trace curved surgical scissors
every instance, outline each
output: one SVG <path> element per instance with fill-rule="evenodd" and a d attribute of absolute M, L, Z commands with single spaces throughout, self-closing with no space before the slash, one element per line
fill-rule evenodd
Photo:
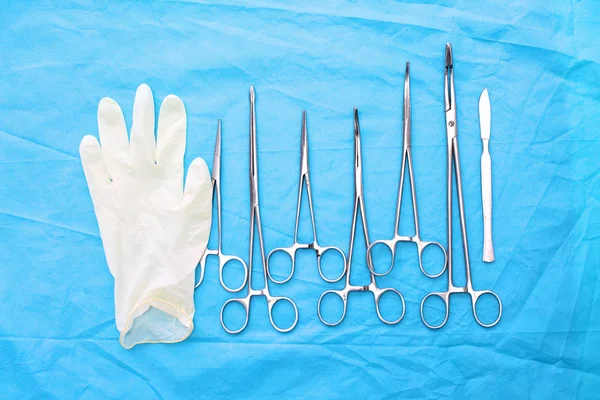
<path fill-rule="evenodd" d="M 250 86 L 250 196 L 251 200 L 249 252 L 248 275 L 247 283 L 248 289 L 247 295 L 242 298 L 234 298 L 229 300 L 223 305 L 220 315 L 220 320 L 223 327 L 228 333 L 233 334 L 239 333 L 245 329 L 248 323 L 250 311 L 250 303 L 252 298 L 256 296 L 263 296 L 267 299 L 268 310 L 270 321 L 274 328 L 280 332 L 289 332 L 295 327 L 298 321 L 298 312 L 296 304 L 289 297 L 282 297 L 272 296 L 269 291 L 267 275 L 267 267 L 263 241 L 262 229 L 260 215 L 258 189 L 258 174 L 256 128 L 255 103 L 255 94 L 254 87 Z M 287 328 L 279 328 L 275 323 L 273 316 L 273 308 L 278 301 L 287 301 L 294 307 L 295 317 L 293 324 Z M 253 289 L 252 284 L 252 273 L 255 223 L 258 234 L 260 254 L 261 255 L 264 283 L 264 289 Z M 245 320 L 242 327 L 236 330 L 228 329 L 224 321 L 224 312 L 227 306 L 234 303 L 241 304 L 245 310 Z"/>
<path fill-rule="evenodd" d="M 269 254 L 267 258 L 267 272 L 270 279 L 275 283 L 284 283 L 290 280 L 294 273 L 295 265 L 296 252 L 301 249 L 311 249 L 315 250 L 317 261 L 318 271 L 321 277 L 326 281 L 331 283 L 336 282 L 343 278 L 345 271 L 346 257 L 342 250 L 334 246 L 321 246 L 318 244 L 310 181 L 308 157 L 308 145 L 307 130 L 306 111 L 303 111 L 301 142 L 301 163 L 297 205 L 296 218 L 294 233 L 294 242 L 291 246 L 273 249 Z M 298 240 L 299 223 L 304 182 L 306 185 L 307 194 L 313 234 L 313 239 L 312 243 L 300 243 Z M 326 252 L 331 250 L 336 251 L 342 256 L 344 268 L 339 276 L 335 279 L 330 279 L 325 276 L 321 267 L 321 258 Z M 270 260 L 272 255 L 278 252 L 284 252 L 291 258 L 291 269 L 289 275 L 284 279 L 280 281 L 273 278 L 270 271 Z"/>
<path fill-rule="evenodd" d="M 401 171 L 396 212 L 394 236 L 391 240 L 379 240 L 375 241 L 368 247 L 367 252 L 368 266 L 372 273 L 377 276 L 383 276 L 388 274 L 392 269 L 394 265 L 396 246 L 399 242 L 411 242 L 417 245 L 419 264 L 422 273 L 431 278 L 439 277 L 445 271 L 447 260 L 446 250 L 439 242 L 427 242 L 420 239 L 419 221 L 417 205 L 415 184 L 412 165 L 411 144 L 411 117 L 410 94 L 410 85 L 409 64 L 407 61 L 406 66 L 404 93 L 403 124 L 403 153 Z M 415 232 L 414 236 L 402 236 L 399 233 L 402 199 L 406 166 L 408 166 L 408 171 L 412 201 Z M 444 255 L 444 262 L 443 267 L 438 274 L 430 274 L 424 269 L 422 261 L 422 254 L 425 248 L 431 244 L 440 248 Z M 372 250 L 377 244 L 382 244 L 389 248 L 391 255 L 391 260 L 389 268 L 385 272 L 381 273 L 376 272 L 372 264 Z"/>
<path fill-rule="evenodd" d="M 354 149 L 355 154 L 354 175 L 355 199 L 349 251 L 346 261 L 346 276 L 345 287 L 340 290 L 330 290 L 323 293 L 319 299 L 318 304 L 318 316 L 323 323 L 329 326 L 334 326 L 339 324 L 345 318 L 349 293 L 354 292 L 362 292 L 369 291 L 373 293 L 377 315 L 381 321 L 387 324 L 395 324 L 401 321 L 405 313 L 405 303 L 402 294 L 397 290 L 393 288 L 378 288 L 375 279 L 375 275 L 369 272 L 370 278 L 370 285 L 362 286 L 351 285 L 351 269 L 352 257 L 356 232 L 357 218 L 360 210 L 364 238 L 367 249 L 370 243 L 368 235 L 368 231 L 364 199 L 362 175 L 362 161 L 360 139 L 360 131 L 357 108 L 354 108 Z M 386 292 L 393 292 L 397 294 L 401 300 L 402 304 L 402 312 L 399 318 L 395 320 L 386 320 L 382 315 L 380 311 L 380 299 Z M 321 308 L 321 304 L 324 297 L 329 294 L 333 294 L 338 296 L 342 300 L 343 306 L 343 311 L 341 317 L 336 321 L 332 323 L 325 320 L 322 315 Z"/>
<path fill-rule="evenodd" d="M 444 80 L 445 111 L 447 135 L 447 195 L 448 255 L 447 267 L 448 275 L 448 289 L 444 292 L 433 292 L 427 295 L 421 302 L 421 317 L 425 325 L 432 329 L 438 329 L 445 325 L 448 319 L 450 295 L 457 293 L 468 293 L 471 298 L 473 314 L 478 324 L 484 327 L 492 327 L 498 323 L 502 314 L 502 304 L 500 298 L 495 292 L 488 290 L 479 291 L 473 289 L 468 248 L 466 225 L 458 148 L 457 126 L 452 51 L 451 44 L 446 43 L 446 60 Z M 466 286 L 455 286 L 453 282 L 452 245 L 452 174 L 453 163 L 456 174 L 457 191 L 466 275 Z M 476 307 L 477 300 L 486 294 L 492 295 L 498 301 L 499 309 L 497 319 L 489 324 L 483 323 L 479 318 Z M 439 297 L 445 304 L 445 318 L 439 325 L 428 324 L 424 315 L 424 304 L 429 297 Z"/>
<path fill-rule="evenodd" d="M 244 287 L 248 278 L 248 268 L 245 262 L 239 257 L 231 255 L 225 255 L 221 249 L 222 244 L 221 223 L 221 197 L 220 184 L 221 178 L 220 169 L 221 147 L 221 120 L 218 120 L 218 126 L 214 152 L 212 172 L 213 202 L 216 200 L 217 212 L 217 239 L 218 243 L 216 249 L 210 249 L 207 247 L 199 262 L 200 272 L 199 279 L 194 288 L 199 287 L 204 278 L 206 263 L 208 256 L 213 255 L 218 257 L 219 261 L 219 277 L 222 287 L 229 292 L 238 292 Z M 224 267 L 232 261 L 237 261 L 242 265 L 244 272 L 244 279 L 240 286 L 236 288 L 231 288 L 227 286 L 224 280 Z"/>

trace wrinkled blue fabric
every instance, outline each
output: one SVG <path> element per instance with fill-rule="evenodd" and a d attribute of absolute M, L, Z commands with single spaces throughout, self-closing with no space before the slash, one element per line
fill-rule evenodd
<path fill-rule="evenodd" d="M 374 1 L 236 1 L 109 2 L 101 0 L 2 4 L 0 15 L 0 320 L 0 392 L 3 398 L 325 398 L 573 398 L 595 398 L 600 392 L 600 181 L 599 177 L 600 127 L 600 8 L 597 1 L 425 1 L 406 4 Z M 253 300 L 249 325 L 241 335 L 228 335 L 218 323 L 221 306 L 231 296 L 220 287 L 216 262 L 209 263 L 204 284 L 196 292 L 195 331 L 180 344 L 142 345 L 128 351 L 120 347 L 114 319 L 113 288 L 78 153 L 79 142 L 85 134 L 97 135 L 96 110 L 100 98 L 110 96 L 121 104 L 129 125 L 136 86 L 148 82 L 158 102 L 171 92 L 183 98 L 189 116 L 186 165 L 199 155 L 211 165 L 217 118 L 223 118 L 223 250 L 248 258 L 249 211 L 248 87 L 256 86 L 261 210 L 266 252 L 292 242 L 299 166 L 301 111 L 307 109 L 311 175 L 319 242 L 348 249 L 353 203 L 353 106 L 359 107 L 364 165 L 365 199 L 371 240 L 392 237 L 401 156 L 404 62 L 411 61 L 413 155 L 422 239 L 446 242 L 446 145 L 443 94 L 444 43 L 453 44 L 462 174 L 474 286 L 495 291 L 503 298 L 504 314 L 498 326 L 487 330 L 476 325 L 467 294 L 452 297 L 449 323 L 439 331 L 428 330 L 419 319 L 419 303 L 428 292 L 445 289 L 448 278 L 428 279 L 418 269 L 415 246 L 402 245 L 392 273 L 377 284 L 398 288 L 406 298 L 406 315 L 400 324 L 387 327 L 376 318 L 372 294 L 351 293 L 345 322 L 334 328 L 325 327 L 316 316 L 317 299 L 323 291 L 341 286 L 321 281 L 312 252 L 300 253 L 293 280 L 284 285 L 269 284 L 273 293 L 292 297 L 298 305 L 301 320 L 293 332 L 281 335 L 270 326 L 265 299 Z M 495 263 L 483 264 L 478 99 L 486 86 L 491 100 Z M 353 284 L 368 283 L 360 224 L 353 261 Z M 454 247 L 457 284 L 465 283 L 457 215 L 455 211 Z M 404 196 L 401 233 L 412 234 L 410 196 Z M 300 239 L 311 238 L 307 209 L 303 209 Z M 254 260 L 254 283 L 261 287 L 260 258 Z"/>

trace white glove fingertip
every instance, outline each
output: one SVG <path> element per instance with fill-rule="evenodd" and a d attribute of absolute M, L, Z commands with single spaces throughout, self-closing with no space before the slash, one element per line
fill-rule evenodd
<path fill-rule="evenodd" d="M 210 202 L 212 198 L 212 188 L 210 176 L 206 162 L 201 158 L 195 158 L 189 167 L 185 183 L 185 188 L 183 198 L 184 206 L 190 205 L 190 206 L 198 202 Z M 201 204 L 197 204 L 197 206 L 201 206 Z"/>
<path fill-rule="evenodd" d="M 80 155 L 84 166 L 102 162 L 102 150 L 98 141 L 97 138 L 91 135 L 85 135 L 80 144 L 79 149 Z"/>
<path fill-rule="evenodd" d="M 143 84 L 138 87 L 134 101 L 133 114 L 130 142 L 129 154 L 131 162 L 138 162 L 142 164 L 149 165 L 155 163 L 155 126 L 154 103 L 152 91 L 148 85 Z"/>
<path fill-rule="evenodd" d="M 136 91 L 136 97 L 141 95 L 152 96 L 152 92 L 150 88 L 146 83 L 143 83 L 139 85 Z"/>
<path fill-rule="evenodd" d="M 183 180 L 183 157 L 185 152 L 186 142 L 186 113 L 184 105 L 181 99 L 173 94 L 166 97 L 161 106 L 159 114 L 157 137 L 156 156 L 158 162 L 167 168 L 171 169 L 175 168 L 177 174 L 182 175 L 179 179 Z"/>
<path fill-rule="evenodd" d="M 200 158 L 196 158 L 189 167 L 186 182 L 182 205 L 183 212 L 185 216 L 186 226 L 188 237 L 187 245 L 191 246 L 190 250 L 194 252 L 194 259 L 197 260 L 201 257 L 206 248 L 210 233 L 212 217 L 212 184 L 207 165 L 204 160 Z"/>
<path fill-rule="evenodd" d="M 123 114 L 121 109 L 117 102 L 111 98 L 105 97 L 99 103 L 97 116 L 98 122 L 98 128 L 100 141 L 103 149 L 113 160 L 122 162 L 127 160 L 129 143 L 127 135 L 127 131 Z"/>
<path fill-rule="evenodd" d="M 110 97 L 105 97 L 100 100 L 98 107 L 97 118 L 100 127 L 101 124 L 108 127 L 114 127 L 116 123 L 120 122 L 118 117 L 123 118 L 123 114 L 121 109 L 118 103 Z"/>
<path fill-rule="evenodd" d="M 161 105 L 161 114 L 163 110 L 171 112 L 175 111 L 176 112 L 181 112 L 181 111 L 185 112 L 185 107 L 181 98 L 175 95 L 171 94 L 169 94 L 163 101 Z"/>
<path fill-rule="evenodd" d="M 94 136 L 88 135 L 82 139 L 79 149 L 81 160 L 85 175 L 92 199 L 95 200 L 110 181 L 110 177 L 103 160 L 102 150 L 98 141 Z"/>
<path fill-rule="evenodd" d="M 98 111 L 99 115 L 101 111 L 108 109 L 118 108 L 120 112 L 120 107 L 117 102 L 113 99 L 109 97 L 104 97 L 100 100 L 98 108 Z"/>

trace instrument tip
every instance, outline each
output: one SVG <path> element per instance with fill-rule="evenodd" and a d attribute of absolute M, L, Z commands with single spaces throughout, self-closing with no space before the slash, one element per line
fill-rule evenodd
<path fill-rule="evenodd" d="M 251 86 L 250 87 L 250 100 L 253 102 L 255 99 L 255 90 L 253 85 Z"/>
<path fill-rule="evenodd" d="M 404 87 L 404 96 L 403 115 L 403 119 L 405 120 L 409 118 L 410 118 L 410 71 L 409 62 L 407 62 L 406 65 L 406 69 Z"/>
<path fill-rule="evenodd" d="M 358 109 L 356 106 L 354 109 L 354 130 L 355 136 L 358 136 L 360 133 L 359 123 L 358 114 Z"/>
<path fill-rule="evenodd" d="M 452 47 L 450 43 L 447 43 L 446 46 L 446 53 L 445 51 L 446 59 L 446 68 L 450 67 L 451 69 L 453 65 L 452 54 Z"/>

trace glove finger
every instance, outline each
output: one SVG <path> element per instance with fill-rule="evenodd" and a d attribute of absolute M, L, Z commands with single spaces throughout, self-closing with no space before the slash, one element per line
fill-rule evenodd
<path fill-rule="evenodd" d="M 98 122 L 99 137 L 108 170 L 112 173 L 122 164 L 127 160 L 129 145 L 126 126 L 122 111 L 117 102 L 109 98 L 103 98 L 99 103 L 97 116 Z"/>
<path fill-rule="evenodd" d="M 110 182 L 110 176 L 103 159 L 103 153 L 97 139 L 93 136 L 87 135 L 82 140 L 79 148 L 81 160 L 91 197 L 94 203 L 100 197 L 107 186 Z"/>
<path fill-rule="evenodd" d="M 212 201 L 212 184 L 207 165 L 202 158 L 196 158 L 189 167 L 185 185 L 182 203 L 182 207 L 185 211 L 186 221 L 189 225 L 187 230 L 190 234 L 190 239 L 199 245 L 200 252 L 203 252 L 209 238 L 211 225 Z M 198 257 L 202 256 L 199 253 Z"/>
<path fill-rule="evenodd" d="M 155 126 L 154 103 L 153 96 L 150 88 L 145 83 L 138 87 L 135 98 L 133 110 L 133 119 L 131 131 L 130 145 L 129 152 L 130 160 L 135 163 L 150 164 L 154 164 L 155 160 L 155 153 L 156 149 L 154 131 Z"/>
<path fill-rule="evenodd" d="M 183 103 L 179 97 L 172 95 L 166 97 L 161 106 L 159 114 L 157 137 L 156 158 L 160 167 L 165 169 L 171 175 L 172 173 L 176 177 L 180 188 L 183 181 L 183 160 L 186 144 L 186 112 Z"/>

